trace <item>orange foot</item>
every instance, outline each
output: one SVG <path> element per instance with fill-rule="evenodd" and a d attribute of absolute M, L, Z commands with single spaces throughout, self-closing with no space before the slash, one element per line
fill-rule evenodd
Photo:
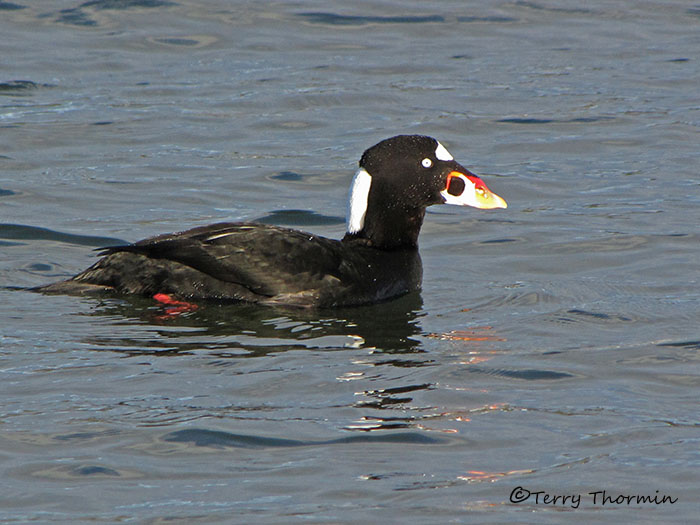
<path fill-rule="evenodd" d="M 188 312 L 196 310 L 199 306 L 196 304 L 178 300 L 167 294 L 159 293 L 153 296 L 154 300 L 167 306 L 165 310 L 165 316 L 176 316 Z"/>

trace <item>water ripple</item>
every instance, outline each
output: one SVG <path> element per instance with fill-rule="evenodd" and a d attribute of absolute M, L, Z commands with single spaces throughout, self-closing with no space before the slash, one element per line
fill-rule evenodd
<path fill-rule="evenodd" d="M 416 432 L 409 432 L 378 434 L 369 433 L 322 441 L 300 440 L 241 434 L 204 429 L 193 428 L 168 433 L 162 439 L 169 442 L 184 443 L 190 443 L 200 447 L 212 447 L 259 448 L 318 446 L 342 444 L 371 443 L 442 445 L 448 443 L 447 439 L 439 438 Z"/>
<path fill-rule="evenodd" d="M 2 1 L 0 3 L 0 10 L 9 11 L 25 9 L 27 7 L 21 5 L 10 2 L 6 2 Z"/>
<path fill-rule="evenodd" d="M 98 11 L 103 10 L 118 10 L 122 11 L 134 8 L 148 8 L 167 7 L 177 5 L 176 3 L 166 0 L 91 0 L 81 4 L 77 7 L 60 10 L 59 15 L 55 18 L 57 22 L 75 26 L 90 27 L 97 26 L 98 22 L 92 18 L 85 11 L 86 9 Z"/>
<path fill-rule="evenodd" d="M 307 12 L 296 15 L 310 23 L 329 25 L 339 25 L 343 26 L 354 25 L 381 24 L 405 24 L 428 23 L 445 22 L 444 17 L 436 15 L 420 16 L 357 16 L 343 15 L 327 12 Z"/>
<path fill-rule="evenodd" d="M 92 246 L 99 247 L 122 244 L 127 244 L 124 240 L 110 237 L 79 235 L 61 232 L 46 228 L 17 224 L 0 223 L 0 238 L 18 240 L 46 240 L 62 242 L 78 245 Z"/>

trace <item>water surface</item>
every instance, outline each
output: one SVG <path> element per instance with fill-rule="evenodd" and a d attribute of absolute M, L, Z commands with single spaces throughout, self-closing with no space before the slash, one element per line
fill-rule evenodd
<path fill-rule="evenodd" d="M 570 2 L 563 0 L 479 2 L 245 3 L 144 0 L 65 0 L 40 4 L 0 1 L 0 389 L 3 401 L 0 416 L 0 516 L 7 522 L 144 521 L 271 523 L 456 522 L 690 522 L 698 514 L 698 434 L 699 266 L 699 8 L 686 2 Z M 275 310 L 243 305 L 209 305 L 179 316 L 147 299 L 47 297 L 18 289 L 72 276 L 95 260 L 93 248 L 223 220 L 259 220 L 341 237 L 347 188 L 362 150 L 398 132 L 432 134 L 510 204 L 507 210 L 486 211 L 445 207 L 430 209 L 420 240 L 425 272 L 423 292 L 378 306 L 332 311 Z M 604 490 L 610 495 L 671 495 L 677 503 L 595 504 L 590 493 Z M 535 501 L 511 502 L 515 488 L 581 497 L 580 505 Z"/>

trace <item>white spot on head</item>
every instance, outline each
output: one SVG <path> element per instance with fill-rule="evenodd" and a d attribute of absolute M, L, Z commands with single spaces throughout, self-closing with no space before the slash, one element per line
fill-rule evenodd
<path fill-rule="evenodd" d="M 435 151 L 436 158 L 440 160 L 447 161 L 455 160 L 454 159 L 452 155 L 451 155 L 443 145 L 438 142 L 438 145 Z"/>
<path fill-rule="evenodd" d="M 349 234 L 357 233 L 363 229 L 368 202 L 369 193 L 372 181 L 372 177 L 364 168 L 360 168 L 356 173 L 351 184 L 347 217 L 347 230 Z"/>

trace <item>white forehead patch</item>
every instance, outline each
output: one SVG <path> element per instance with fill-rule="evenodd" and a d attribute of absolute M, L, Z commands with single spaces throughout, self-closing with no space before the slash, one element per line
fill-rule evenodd
<path fill-rule="evenodd" d="M 356 173 L 351 184 L 347 216 L 347 231 L 351 234 L 360 232 L 364 226 L 364 221 L 367 209 L 369 193 L 372 181 L 372 177 L 364 168 L 360 168 Z"/>
<path fill-rule="evenodd" d="M 447 161 L 455 160 L 454 159 L 452 155 L 451 155 L 443 145 L 438 142 L 438 145 L 435 151 L 436 158 L 440 160 Z"/>

